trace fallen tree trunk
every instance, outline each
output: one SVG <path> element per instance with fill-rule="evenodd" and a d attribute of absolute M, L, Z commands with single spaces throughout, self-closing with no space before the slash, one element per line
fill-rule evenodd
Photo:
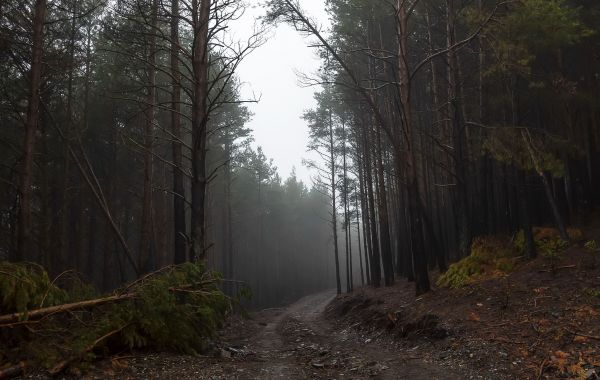
<path fill-rule="evenodd" d="M 6 325 L 8 325 L 20 322 L 21 321 L 35 321 L 48 316 L 61 313 L 91 308 L 102 305 L 132 299 L 136 297 L 136 293 L 129 293 L 127 294 L 117 295 L 108 297 L 71 303 L 26 311 L 21 313 L 14 313 L 0 316 L 0 327 L 11 327 Z"/>

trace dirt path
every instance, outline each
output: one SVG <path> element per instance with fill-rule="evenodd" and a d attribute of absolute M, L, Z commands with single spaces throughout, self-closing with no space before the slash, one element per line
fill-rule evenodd
<path fill-rule="evenodd" d="M 323 312 L 335 293 L 327 292 L 306 297 L 286 308 L 261 312 L 254 315 L 250 325 L 261 327 L 244 336 L 244 331 L 238 331 L 239 337 L 230 339 L 221 351 L 223 357 L 216 359 L 158 355 L 154 357 L 142 357 L 134 359 L 117 377 L 124 378 L 176 379 L 180 380 L 191 379 L 411 379 L 415 380 L 448 379 L 464 379 L 464 377 L 449 372 L 396 349 L 385 347 L 360 337 L 353 332 L 338 329 L 325 319 Z"/>

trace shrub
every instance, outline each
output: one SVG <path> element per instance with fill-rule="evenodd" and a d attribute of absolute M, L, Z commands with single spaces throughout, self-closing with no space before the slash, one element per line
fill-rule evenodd
<path fill-rule="evenodd" d="M 61 289 L 48 279 L 48 275 L 41 267 L 27 264 L 4 264 L 0 264 L 0 285 L 2 292 L 2 314 L 24 312 L 20 322 L 9 329 L 0 329 L 0 335 L 4 338 L 0 342 L 0 352 L 11 352 L 7 359 L 13 363 L 23 360 L 29 361 L 33 364 L 61 371 L 67 364 L 91 360 L 98 354 L 105 354 L 117 350 L 139 348 L 176 351 L 193 354 L 205 347 L 207 342 L 216 332 L 231 309 L 231 300 L 219 288 L 220 276 L 205 270 L 204 265 L 191 263 L 165 268 L 124 287 L 113 294 L 101 298 L 118 295 L 125 295 L 116 302 L 109 302 L 93 308 L 50 315 L 35 323 L 35 333 L 31 333 L 27 326 L 27 312 L 45 306 L 57 305 L 77 301 L 82 292 L 80 286 L 69 290 Z"/>

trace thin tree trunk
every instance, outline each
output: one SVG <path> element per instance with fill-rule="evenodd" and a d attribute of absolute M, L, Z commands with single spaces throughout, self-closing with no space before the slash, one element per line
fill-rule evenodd
<path fill-rule="evenodd" d="M 231 144 L 229 138 L 228 132 L 226 132 L 225 152 L 225 159 L 223 184 L 224 188 L 223 199 L 224 199 L 223 216 L 223 230 L 222 234 L 223 248 L 222 254 L 223 272 L 224 277 L 229 280 L 233 279 L 233 248 L 232 223 L 231 187 L 231 167 L 230 163 L 231 157 Z"/>
<path fill-rule="evenodd" d="M 42 62 L 44 38 L 44 25 L 47 8 L 47 0 L 36 0 L 33 15 L 33 37 L 32 56 L 29 77 L 29 95 L 23 147 L 23 164 L 20 185 L 20 204 L 19 210 L 16 261 L 34 259 L 32 245 L 32 193 L 35 146 L 35 138 L 39 123 L 40 95 L 41 79 L 43 62 Z"/>
<path fill-rule="evenodd" d="M 181 77 L 179 61 L 179 0 L 172 0 L 171 7 L 171 45 L 170 58 L 172 82 L 171 107 L 172 108 L 171 117 L 172 149 L 172 157 L 174 166 L 173 171 L 173 189 L 174 235 L 173 239 L 174 245 L 174 255 L 173 260 L 175 264 L 180 264 L 186 261 L 187 257 L 187 242 L 186 238 L 187 234 L 185 208 L 185 191 L 184 186 L 182 145 L 181 140 L 181 119 L 180 115 L 181 109 Z"/>
<path fill-rule="evenodd" d="M 394 279 L 393 262 L 389 227 L 388 208 L 388 201 L 384 175 L 384 169 L 382 159 L 383 154 L 380 129 L 376 130 L 377 146 L 375 161 L 376 161 L 376 173 L 378 184 L 379 193 L 378 194 L 378 211 L 380 227 L 381 253 L 384 275 L 384 280 L 385 286 L 389 286 L 393 285 Z"/>
<path fill-rule="evenodd" d="M 89 241 L 86 245 L 86 237 L 89 239 L 90 232 L 86 235 L 84 226 L 91 226 L 92 223 L 87 223 L 85 216 L 86 204 L 86 193 L 84 190 L 84 180 L 81 175 L 78 175 L 78 184 L 79 186 L 77 200 L 78 206 L 77 223 L 77 235 L 73 237 L 76 241 L 77 251 L 81 258 L 81 262 L 79 268 L 91 277 L 92 270 L 92 266 L 89 261 L 91 256 L 90 252 L 86 252 L 86 248 L 90 246 Z M 76 137 L 82 146 L 84 146 L 84 134 L 89 128 L 89 105 L 91 81 L 91 66 L 92 52 L 91 48 L 92 38 L 92 24 L 90 21 L 86 28 L 86 51 L 84 81 L 84 91 L 82 123 L 76 132 Z M 93 206 L 87 208 L 90 220 Z"/>
<path fill-rule="evenodd" d="M 522 131 L 521 134 L 529 153 L 535 169 L 540 178 L 541 178 L 546 196 L 550 204 L 557 228 L 559 231 L 561 238 L 566 241 L 570 241 L 565 223 L 561 215 L 556 201 L 553 194 L 549 181 L 540 164 L 532 145 L 531 138 L 528 131 Z"/>
<path fill-rule="evenodd" d="M 521 169 L 516 168 L 516 184 L 519 197 L 520 208 L 519 212 L 521 219 L 521 224 L 524 236 L 524 243 L 525 257 L 530 260 L 536 258 L 536 250 L 531 220 L 530 215 L 530 211 L 524 174 Z"/>
<path fill-rule="evenodd" d="M 330 164 L 330 181 L 332 196 L 331 195 L 332 205 L 332 227 L 334 247 L 334 252 L 336 275 L 336 279 L 337 293 L 339 296 L 342 292 L 339 263 L 338 238 L 337 231 L 337 217 L 336 194 L 336 170 L 335 150 L 332 115 L 332 111 L 330 108 L 329 113 L 329 142 Z"/>
<path fill-rule="evenodd" d="M 423 212 L 420 198 L 417 178 L 416 155 L 413 145 L 413 127 L 411 98 L 410 71 L 408 66 L 409 54 L 408 38 L 409 34 L 408 25 L 407 3 L 403 0 L 397 0 L 397 6 L 398 56 L 398 71 L 400 99 L 402 110 L 404 133 L 406 137 L 406 152 L 401 152 L 396 143 L 396 163 L 399 173 L 402 165 L 400 157 L 405 156 L 407 168 L 407 178 L 408 200 L 411 217 L 411 240 L 416 287 L 416 293 L 420 294 L 430 291 L 430 286 L 426 254 L 424 246 L 423 225 Z"/>
<path fill-rule="evenodd" d="M 68 243 L 71 230 L 72 223 L 69 223 L 69 215 L 72 208 L 70 196 L 71 190 L 71 162 L 67 143 L 63 145 L 63 166 L 61 194 L 61 204 L 59 222 L 59 265 L 61 269 L 72 268 L 77 268 L 76 263 L 76 258 L 77 252 L 71 252 L 75 256 L 69 257 L 70 248 Z M 73 11 L 73 16 L 71 20 L 71 27 L 69 39 L 69 72 L 68 74 L 66 115 L 65 128 L 65 137 L 67 141 L 71 141 L 73 132 L 73 87 L 75 64 L 75 49 L 76 27 L 76 7 Z"/>
<path fill-rule="evenodd" d="M 372 251 L 371 240 L 369 234 L 370 229 L 369 220 L 369 212 L 366 189 L 363 166 L 364 166 L 364 148 L 363 144 L 360 144 L 363 157 L 358 163 L 359 177 L 360 194 L 362 215 L 363 241 L 364 248 L 365 268 L 367 284 L 371 285 L 370 259 L 372 255 Z"/>
<path fill-rule="evenodd" d="M 348 211 L 349 210 L 348 203 L 347 171 L 346 139 L 345 125 L 342 125 L 342 136 L 341 140 L 342 146 L 342 169 L 343 171 L 342 176 L 343 186 L 342 190 L 343 194 L 344 219 L 345 243 L 346 265 L 346 289 L 349 294 L 352 290 L 351 277 L 351 264 L 350 241 L 350 227 Z"/>
<path fill-rule="evenodd" d="M 355 185 L 355 201 L 356 217 L 357 229 L 358 247 L 358 251 L 360 271 L 361 281 L 361 285 L 365 286 L 365 281 L 363 263 L 362 256 L 361 239 L 361 235 L 360 210 L 358 198 L 359 198 L 359 194 L 358 190 Z"/>
<path fill-rule="evenodd" d="M 459 87 L 460 79 L 458 61 L 457 56 L 454 49 L 449 48 L 456 43 L 454 0 L 446 0 L 447 16 L 447 45 L 448 51 L 447 55 L 448 67 L 448 95 L 449 117 L 453 119 L 452 136 L 454 151 L 453 159 L 454 165 L 454 170 L 457 180 L 456 191 L 459 243 L 459 247 L 460 255 L 464 257 L 469 256 L 472 237 L 469 214 L 469 205 L 465 163 L 467 159 L 465 154 L 466 144 L 466 131 L 463 123 L 464 119 L 463 108 L 460 101 L 462 95 Z"/>
<path fill-rule="evenodd" d="M 363 135 L 365 150 L 365 166 L 364 170 L 366 174 L 366 179 L 365 184 L 367 188 L 367 192 L 370 224 L 371 228 L 371 234 L 372 254 L 370 262 L 372 286 L 377 287 L 381 286 L 381 266 L 379 244 L 379 240 L 376 221 L 375 202 L 373 188 L 373 182 L 371 166 L 371 154 L 369 150 L 369 131 L 369 127 L 363 129 Z"/>
<path fill-rule="evenodd" d="M 142 274 L 149 271 L 153 268 L 154 252 L 155 246 L 152 232 L 153 208 L 152 190 L 153 182 L 153 161 L 154 129 L 156 94 L 156 37 L 155 30 L 157 26 L 158 8 L 158 0 L 153 0 L 152 4 L 149 36 L 148 37 L 148 58 L 147 76 L 148 74 L 146 105 L 144 129 L 144 154 L 143 187 L 140 244 L 138 256 L 138 268 Z"/>

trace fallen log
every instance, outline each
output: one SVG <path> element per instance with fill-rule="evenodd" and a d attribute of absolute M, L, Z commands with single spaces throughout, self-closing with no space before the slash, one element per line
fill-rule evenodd
<path fill-rule="evenodd" d="M 61 313 L 91 308 L 111 303 L 119 302 L 135 298 L 137 294 L 131 293 L 112 296 L 96 299 L 77 302 L 42 308 L 19 313 L 14 313 L 0 316 L 0 327 L 11 327 L 11 325 L 25 320 L 28 321 L 35 321 L 48 316 Z"/>
<path fill-rule="evenodd" d="M 578 267 L 575 265 L 566 265 L 568 266 L 563 266 L 557 267 L 553 269 L 539 270 L 539 273 L 548 273 L 564 269 L 573 269 Z"/>

